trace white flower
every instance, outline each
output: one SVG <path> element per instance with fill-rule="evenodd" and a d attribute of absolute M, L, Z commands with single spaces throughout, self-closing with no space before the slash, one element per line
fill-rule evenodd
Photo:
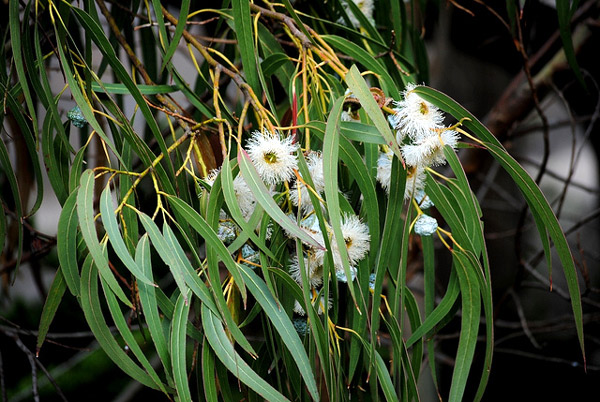
<path fill-rule="evenodd" d="M 414 232 L 421 236 L 429 236 L 433 234 L 437 230 L 438 226 L 437 220 L 430 216 L 425 214 L 421 214 L 415 222 L 414 227 Z"/>
<path fill-rule="evenodd" d="M 219 166 L 219 168 L 211 170 L 208 175 L 204 178 L 204 181 L 212 187 L 213 186 L 216 179 L 220 172 L 221 168 Z"/>
<path fill-rule="evenodd" d="M 310 152 L 307 156 L 307 166 L 314 185 L 314 189 L 317 194 L 321 194 L 324 190 L 325 186 L 323 171 L 323 158 L 321 152 Z M 307 186 L 299 180 L 297 180 L 290 190 L 290 198 L 293 204 L 302 208 L 303 212 L 309 212 L 314 209 L 312 204 Z"/>
<path fill-rule="evenodd" d="M 413 140 L 418 140 L 434 133 L 434 129 L 441 128 L 444 118 L 442 113 L 436 106 L 421 98 L 418 94 L 412 91 L 417 87 L 413 84 L 408 84 L 403 92 L 404 99 L 395 103 L 396 108 L 394 109 L 395 113 L 388 118 L 393 128 L 397 130 L 397 140 L 400 145 L 406 136 L 410 137 Z"/>
<path fill-rule="evenodd" d="M 253 194 L 247 184 L 244 178 L 240 174 L 233 180 L 233 187 L 236 198 L 244 219 L 247 220 L 249 219 L 254 211 L 256 204 L 256 200 Z"/>
<path fill-rule="evenodd" d="M 321 265 L 314 255 L 309 253 L 307 257 L 303 257 L 304 259 L 304 267 L 306 271 L 309 283 L 313 287 L 317 287 L 322 284 L 323 276 L 322 263 Z M 290 263 L 289 270 L 290 276 L 300 285 L 302 285 L 302 276 L 299 261 L 297 256 L 294 256 Z"/>
<path fill-rule="evenodd" d="M 391 149 L 384 153 L 380 153 L 377 163 L 377 174 L 376 178 L 388 195 L 389 191 L 391 182 L 391 176 L 392 160 L 394 155 Z"/>
<path fill-rule="evenodd" d="M 358 217 L 354 215 L 348 215 L 343 218 L 341 226 L 342 235 L 343 235 L 351 265 L 355 264 L 362 260 L 369 249 L 370 238 L 368 226 L 360 221 Z"/>
<path fill-rule="evenodd" d="M 402 146 L 401 149 L 405 163 L 410 166 L 434 166 L 444 164 L 446 160 L 443 150 L 444 146 L 448 145 L 454 149 L 457 144 L 459 136 L 458 133 L 452 130 L 442 130 L 439 134 L 435 133 L 432 135 L 418 139 L 414 144 L 407 144 Z"/>
<path fill-rule="evenodd" d="M 247 143 L 247 152 L 261 178 L 269 185 L 274 185 L 284 181 L 288 181 L 294 177 L 294 169 L 297 169 L 297 160 L 294 154 L 299 145 L 293 143 L 292 136 L 283 138 L 277 133 L 271 133 L 265 130 L 264 132 L 255 131 Z"/>
<path fill-rule="evenodd" d="M 329 310 L 332 306 L 332 299 L 328 298 L 327 302 L 325 301 L 325 297 L 321 297 L 319 302 L 318 303 L 318 310 L 317 312 L 319 315 L 323 314 L 323 309 L 327 304 L 327 310 Z M 294 312 L 302 316 L 304 316 L 306 313 L 300 303 L 296 300 L 295 302 L 294 309 L 293 307 Z M 316 305 L 317 302 L 312 303 Z"/>
<path fill-rule="evenodd" d="M 410 199 L 414 192 L 416 194 L 420 191 L 424 191 L 426 178 L 424 168 L 420 165 L 416 167 L 409 165 L 407 172 L 404 197 L 406 199 Z M 391 181 L 391 169 L 393 156 L 393 152 L 391 150 L 387 152 L 379 154 L 377 166 L 377 180 L 388 194 L 390 189 Z"/>
<path fill-rule="evenodd" d="M 404 199 L 410 199 L 414 194 L 418 194 L 419 192 L 424 190 L 426 177 L 424 169 L 421 167 L 409 167 L 407 170 L 407 175 L 405 189 Z"/>
<path fill-rule="evenodd" d="M 359 261 L 363 259 L 365 255 L 369 250 L 370 236 L 367 224 L 362 223 L 358 217 L 354 215 L 345 215 L 343 219 L 341 226 L 342 235 L 345 243 L 350 266 L 355 266 Z M 333 260 L 336 271 L 343 271 L 343 265 L 339 248 L 337 244 L 331 236 L 330 243 Z M 316 254 L 317 258 L 324 258 L 325 251 L 317 249 Z"/>

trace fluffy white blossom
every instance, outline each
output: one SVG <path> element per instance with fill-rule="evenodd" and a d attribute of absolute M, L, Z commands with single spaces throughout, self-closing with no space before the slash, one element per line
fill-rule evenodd
<path fill-rule="evenodd" d="M 311 253 L 304 257 L 304 267 L 308 278 L 309 284 L 313 287 L 317 287 L 322 284 L 323 276 L 323 268 L 321 263 L 317 259 L 314 254 Z M 291 277 L 300 285 L 302 285 L 302 277 L 299 260 L 297 256 L 294 256 L 290 263 L 289 268 L 289 272 Z"/>
<path fill-rule="evenodd" d="M 406 199 L 410 199 L 413 194 L 424 191 L 426 178 L 424 169 L 422 165 L 413 166 L 409 165 L 407 173 L 404 197 Z M 380 153 L 377 164 L 377 180 L 388 194 L 390 189 L 391 181 L 391 174 L 392 160 L 394 156 L 393 152 L 390 150 L 385 153 Z"/>
<path fill-rule="evenodd" d="M 362 222 L 356 215 L 346 215 L 343 219 L 341 226 L 342 235 L 343 235 L 347 250 L 350 263 L 354 265 L 364 258 L 365 254 L 369 251 L 370 238 L 368 226 Z"/>
<path fill-rule="evenodd" d="M 355 266 L 359 261 L 363 259 L 366 254 L 369 250 L 370 238 L 368 226 L 360 221 L 358 217 L 354 215 L 345 215 L 342 220 L 341 227 L 342 234 L 346 247 L 350 266 Z M 330 240 L 330 244 L 335 270 L 344 272 L 342 260 L 339 248 L 331 235 Z M 317 258 L 324 259 L 325 250 L 317 250 L 316 253 Z"/>
<path fill-rule="evenodd" d="M 376 178 L 388 195 L 391 181 L 391 176 L 392 160 L 394 155 L 391 149 L 384 153 L 380 153 L 378 158 L 377 165 L 377 174 Z"/>
<path fill-rule="evenodd" d="M 446 159 L 443 150 L 444 146 L 448 145 L 453 148 L 456 148 L 459 136 L 456 131 L 444 129 L 438 133 L 433 133 L 427 136 L 420 138 L 411 144 L 406 144 L 401 147 L 403 157 L 406 164 L 410 166 L 437 166 L 445 163 Z"/>
<path fill-rule="evenodd" d="M 400 145 L 406 136 L 413 140 L 417 141 L 434 133 L 434 130 L 442 127 L 443 121 L 443 113 L 434 105 L 420 97 L 417 93 L 412 91 L 417 87 L 413 84 L 408 84 L 403 92 L 403 99 L 395 103 L 394 114 L 388 117 L 390 123 L 397 131 L 397 140 Z"/>
<path fill-rule="evenodd" d="M 319 315 L 323 314 L 323 309 L 326 305 L 328 311 L 332 306 L 332 300 L 330 296 L 327 301 L 326 301 L 324 296 L 323 295 L 318 303 L 318 307 L 317 312 Z M 306 313 L 302 306 L 301 305 L 298 301 L 295 301 L 295 304 L 293 309 L 295 313 L 300 314 L 298 315 L 304 316 Z M 312 303 L 316 306 L 317 302 Z"/>
<path fill-rule="evenodd" d="M 245 180 L 240 174 L 233 181 L 233 187 L 236 198 L 244 219 L 248 220 L 251 216 L 256 206 L 256 200 Z"/>
<path fill-rule="evenodd" d="M 314 189 L 317 194 L 323 193 L 325 186 L 323 171 L 323 158 L 321 153 L 312 151 L 308 154 L 306 158 L 308 169 L 314 185 Z M 290 190 L 290 198 L 293 204 L 302 208 L 303 212 L 309 212 L 314 209 L 310 197 L 309 190 L 306 185 L 299 180 L 297 180 Z"/>
<path fill-rule="evenodd" d="M 218 168 L 210 171 L 206 177 L 205 176 L 204 181 L 212 187 L 213 186 L 216 179 L 219 174 L 221 169 L 219 168 Z"/>
<path fill-rule="evenodd" d="M 299 145 L 293 143 L 293 137 L 281 137 L 279 133 L 271 133 L 265 130 L 264 132 L 255 131 L 252 136 L 248 141 L 246 147 L 248 154 L 260 177 L 269 185 L 274 185 L 284 181 L 288 181 L 294 177 L 294 169 L 297 169 L 297 162 L 295 153 Z"/>
<path fill-rule="evenodd" d="M 420 167 L 409 167 L 407 170 L 407 176 L 406 181 L 404 199 L 410 199 L 414 195 L 424 190 L 426 177 L 425 172 L 423 168 L 419 166 Z"/>

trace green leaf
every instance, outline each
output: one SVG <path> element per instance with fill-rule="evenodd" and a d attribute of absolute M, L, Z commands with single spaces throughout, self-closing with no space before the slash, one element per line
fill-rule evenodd
<path fill-rule="evenodd" d="M 121 235 L 114 212 L 113 203 L 111 197 L 110 186 L 107 185 L 101 195 L 100 204 L 100 208 L 103 224 L 114 250 L 123 263 L 138 280 L 152 286 L 156 286 L 142 271 L 136 262 L 130 254 Z"/>
<path fill-rule="evenodd" d="M 158 310 L 158 303 L 156 298 L 155 289 L 153 286 L 141 282 L 138 283 L 139 297 L 145 319 L 154 345 L 165 369 L 166 374 L 171 372 L 171 362 L 167 342 L 162 323 Z M 152 267 L 150 247 L 148 235 L 144 234 L 137 245 L 135 259 L 140 268 L 148 278 L 152 278 Z"/>
<path fill-rule="evenodd" d="M 312 45 L 318 46 L 318 45 L 312 35 L 310 35 L 304 24 L 300 19 L 297 14 L 294 8 L 291 4 L 289 0 L 283 0 L 283 3 L 288 13 L 291 15 L 300 31 L 314 44 Z"/>
<path fill-rule="evenodd" d="M 127 374 L 137 381 L 146 386 L 154 389 L 158 388 L 155 383 L 124 351 L 115 339 L 108 326 L 104 318 L 98 295 L 98 272 L 90 255 L 83 264 L 82 270 L 81 283 L 81 295 L 80 302 L 87 322 L 96 339 L 109 358 Z"/>
<path fill-rule="evenodd" d="M 187 301 L 190 296 L 189 290 L 187 294 L 180 294 L 175 305 L 175 309 L 171 326 L 171 350 L 173 374 L 177 394 L 182 401 L 191 401 L 191 397 L 188 380 L 188 376 L 186 362 L 186 331 L 188 320 L 190 305 Z M 203 309 L 209 311 L 203 304 Z"/>
<path fill-rule="evenodd" d="M 66 283 L 59 266 L 56 272 L 54 279 L 48 291 L 48 294 L 42 310 L 38 332 L 36 347 L 36 356 L 38 355 L 48 332 L 50 325 L 54 318 L 64 294 L 66 290 Z"/>
<path fill-rule="evenodd" d="M 449 399 L 450 402 L 463 400 L 464 393 L 470 369 L 472 365 L 479 329 L 481 304 L 479 283 L 477 278 L 476 269 L 461 251 L 454 250 L 454 266 L 458 276 L 461 293 L 462 304 L 461 327 L 459 341 L 452 378 Z"/>
<path fill-rule="evenodd" d="M 6 91 L 4 97 L 5 107 L 7 104 L 11 112 L 11 116 L 16 122 L 19 128 L 20 134 L 15 131 L 10 134 L 17 136 L 23 141 L 29 157 L 29 162 L 32 168 L 31 172 L 35 180 L 36 186 L 36 199 L 33 205 L 27 215 L 31 216 L 40 208 L 44 194 L 44 181 L 42 175 L 38 152 L 39 144 L 37 137 L 38 129 L 36 125 L 31 131 L 31 124 L 27 119 L 32 118 L 36 124 L 35 116 L 29 118 L 26 114 L 25 111 L 10 91 Z M 19 156 L 24 158 L 24 155 Z"/>
<path fill-rule="evenodd" d="M 264 213 L 260 205 L 256 206 L 249 222 L 245 219 L 238 204 L 233 185 L 233 171 L 229 159 L 225 158 L 222 165 L 221 172 L 221 185 L 220 189 L 223 193 L 230 214 L 242 231 L 235 241 L 236 245 L 241 245 L 249 239 L 273 260 L 278 260 L 272 252 L 267 246 L 264 240 L 257 236 L 255 232 L 257 225 L 256 219 Z M 237 250 L 230 246 L 228 248 L 229 252 Z"/>
<path fill-rule="evenodd" d="M 239 269 L 239 265 L 232 259 L 231 255 L 227 249 L 219 239 L 214 231 L 208 224 L 201 215 L 197 212 L 189 205 L 180 199 L 175 197 L 168 197 L 168 201 L 174 209 L 178 211 L 181 215 L 200 236 L 205 240 L 207 247 L 216 253 L 219 258 L 225 265 L 233 277 L 245 300 L 245 290 L 244 281 Z"/>
<path fill-rule="evenodd" d="M 388 196 L 385 221 L 383 231 L 375 265 L 375 272 L 376 276 L 371 311 L 371 335 L 375 340 L 379 326 L 379 308 L 381 304 L 381 297 L 385 275 L 388 270 L 392 273 L 392 266 L 397 264 L 396 260 L 392 258 L 392 251 L 397 247 L 396 244 L 401 237 L 400 228 L 407 226 L 402 215 L 403 211 L 404 197 L 406 181 L 406 172 L 402 167 L 398 159 L 394 158 L 392 162 L 390 190 Z"/>
<path fill-rule="evenodd" d="M 171 64 L 171 60 L 176 51 L 179 46 L 179 43 L 183 35 L 183 31 L 185 30 L 190 6 L 190 0 L 182 0 L 179 6 L 179 12 L 178 21 L 173 36 L 164 56 L 161 71 L 165 70 L 165 67 Z"/>
<path fill-rule="evenodd" d="M 215 355 L 209 346 L 209 345 L 205 337 L 202 347 L 202 384 L 203 386 L 205 399 L 208 401 L 218 401 L 218 394 L 215 373 Z"/>
<path fill-rule="evenodd" d="M 114 323 L 127 346 L 132 353 L 140 363 L 148 375 L 156 385 L 156 388 L 160 389 L 163 393 L 167 394 L 167 392 L 156 372 L 150 363 L 137 342 L 131 330 L 127 321 L 124 317 L 118 302 L 111 290 L 106 284 L 102 277 L 100 277 L 104 290 L 105 298 L 112 318 Z"/>
<path fill-rule="evenodd" d="M 109 61 L 111 66 L 119 80 L 125 85 L 129 92 L 133 97 L 147 124 L 158 144 L 162 153 L 166 156 L 168 154 L 166 144 L 164 138 L 151 110 L 143 96 L 116 55 L 114 50 L 108 41 L 102 29 L 97 22 L 81 9 L 74 8 L 73 10 L 79 21 L 89 35 L 102 53 Z M 92 127 L 110 144 L 101 128 L 98 124 L 89 106 L 80 94 L 77 84 L 72 79 L 69 83 L 74 96 L 84 115 Z M 166 160 L 171 172 L 173 171 L 171 161 L 167 156 Z M 150 165 L 153 161 L 148 159 L 144 160 L 144 165 Z M 167 186 L 169 181 L 161 177 L 163 185 Z M 147 156 L 144 152 L 140 152 L 140 157 Z M 65 71 L 67 77 L 73 73 Z M 111 145 L 111 149 L 118 155 L 114 147 Z M 132 140 L 140 139 L 133 135 Z M 157 168 L 157 172 L 162 172 Z M 162 13 L 158 14 L 162 17 Z M 63 49 L 59 46 L 59 50 Z M 64 54 L 62 59 L 65 59 Z M 133 146 L 137 145 L 132 143 Z"/>
<path fill-rule="evenodd" d="M 352 93 L 358 98 L 365 111 L 383 137 L 386 143 L 393 151 L 396 156 L 401 160 L 403 160 L 399 146 L 391 130 L 388 122 L 384 116 L 379 106 L 375 100 L 365 81 L 361 76 L 359 71 L 354 64 L 346 75 L 345 80 Z"/>
<path fill-rule="evenodd" d="M 375 360 L 377 372 L 377 377 L 379 381 L 385 396 L 386 400 L 391 402 L 400 401 L 397 395 L 393 384 L 388 370 L 380 354 L 375 350 Z"/>
<path fill-rule="evenodd" d="M 258 98 L 262 92 L 258 74 L 258 67 L 256 57 L 256 51 L 254 47 L 254 37 L 252 29 L 252 21 L 250 9 L 250 3 L 246 0 L 232 0 L 233 18 L 235 26 L 235 32 L 238 42 L 239 50 L 242 61 L 243 70 L 248 83 Z"/>
<path fill-rule="evenodd" d="M 466 117 L 470 120 L 463 121 L 463 126 L 484 141 L 483 145 L 489 150 L 492 155 L 509 174 L 517 185 L 534 213 L 533 215 L 538 229 L 545 226 L 546 230 L 539 234 L 543 237 L 549 234 L 562 264 L 571 299 L 571 303 L 581 351 L 585 362 L 585 350 L 583 334 L 583 326 L 581 298 L 577 275 L 570 249 L 564 234 L 556 217 L 545 197 L 535 182 L 527 173 L 506 151 L 494 136 L 471 114 L 449 97 L 431 88 L 420 86 L 414 90 L 424 98 L 450 114 L 458 120 Z"/>
<path fill-rule="evenodd" d="M 571 19 L 573 15 L 573 11 L 570 7 L 571 0 L 556 0 L 556 7 L 558 18 L 560 36 L 563 44 L 563 49 L 570 67 L 582 87 L 587 88 L 575 55 L 575 51 L 571 31 Z"/>
<path fill-rule="evenodd" d="M 18 184 L 16 178 L 15 171 L 12 167 L 9 154 L 3 141 L 0 141 L 0 165 L 8 181 L 12 196 L 15 208 L 15 219 L 19 222 L 23 216 L 22 204 Z M 23 225 L 19 224 L 16 226 L 17 230 L 16 243 L 17 257 L 15 266 L 18 270 L 22 256 L 23 234 Z M 1 197 L 5 197 L 4 193 Z"/>
<path fill-rule="evenodd" d="M 315 401 L 320 400 L 315 378 L 309 361 L 301 341 L 289 317 L 273 297 L 266 285 L 251 269 L 240 265 L 243 274 L 247 277 L 246 283 L 249 290 L 258 302 L 278 333 L 294 359 L 299 370 L 312 397 Z"/>
<path fill-rule="evenodd" d="M 351 141 L 368 143 L 371 144 L 385 144 L 385 140 L 374 126 L 358 122 L 340 122 L 340 133 L 347 139 Z M 319 121 L 311 121 L 305 124 L 306 127 L 317 130 L 323 133 L 325 133 L 326 123 Z"/>
<path fill-rule="evenodd" d="M 215 354 L 228 370 L 234 374 L 240 381 L 244 383 L 268 401 L 288 401 L 288 400 L 250 368 L 250 367 L 234 349 L 226 334 L 222 324 L 214 314 L 204 305 L 202 305 L 202 322 L 206 337 Z"/>
<path fill-rule="evenodd" d="M 400 94 L 393 80 L 383 65 L 361 46 L 344 38 L 333 35 L 322 35 L 321 37 L 335 48 L 341 51 L 342 53 L 352 57 L 358 62 L 368 69 L 376 74 L 384 93 L 396 99 L 400 99 Z"/>
<path fill-rule="evenodd" d="M 179 257 L 172 248 L 171 244 L 167 241 L 151 218 L 145 214 L 140 212 L 139 218 L 158 254 L 168 266 L 179 289 L 182 295 L 186 297 L 188 288 L 192 288 L 197 297 L 217 311 L 209 291 L 204 283 L 197 276 L 195 272 L 188 263 L 186 265 Z"/>
<path fill-rule="evenodd" d="M 417 328 L 413 332 L 406 342 L 406 347 L 410 347 L 421 338 L 426 335 L 430 334 L 431 331 L 434 330 L 439 323 L 446 318 L 451 311 L 458 297 L 460 290 L 459 284 L 455 274 L 451 274 L 446 293 L 436 308 L 427 315 L 423 323 Z"/>
<path fill-rule="evenodd" d="M 270 55 L 264 59 L 261 63 L 261 69 L 265 77 L 269 77 L 274 74 L 283 66 L 290 61 L 290 58 L 284 53 L 277 52 Z"/>
<path fill-rule="evenodd" d="M 81 177 L 81 184 L 77 194 L 77 214 L 82 235 L 90 254 L 100 273 L 108 285 L 119 299 L 129 307 L 133 307 L 131 303 L 116 280 L 109 267 L 107 259 L 103 252 L 98 240 L 95 223 L 93 207 L 94 173 L 92 170 L 86 170 Z"/>
<path fill-rule="evenodd" d="M 342 214 L 339 203 L 338 172 L 339 132 L 339 125 L 344 97 L 338 97 L 333 105 L 328 118 L 323 141 L 323 174 L 325 186 L 325 195 L 329 217 L 334 236 L 332 240 L 336 242 L 339 250 L 344 272 L 347 278 L 352 278 L 346 244 L 341 229 L 341 224 Z M 353 285 L 349 289 L 357 311 L 359 307 Z"/>
<path fill-rule="evenodd" d="M 80 292 L 80 284 L 79 267 L 77 261 L 77 244 L 78 222 L 76 206 L 77 198 L 77 191 L 73 191 L 64 204 L 58 221 L 57 238 L 57 254 L 64 278 L 68 286 L 70 291 L 74 296 L 78 296 Z"/>
<path fill-rule="evenodd" d="M 8 14 L 10 33 L 11 47 L 15 70 L 17 74 L 18 80 L 20 82 L 23 95 L 28 108 L 34 130 L 37 134 L 38 126 L 36 112 L 31 94 L 28 85 L 29 81 L 26 75 L 22 52 L 24 50 L 21 41 L 21 28 L 20 2 L 9 2 L 9 16 Z M 30 9 L 28 4 L 25 9 L 23 17 L 24 16 L 27 20 Z M 37 163 L 37 159 L 32 161 L 33 164 Z"/>
<path fill-rule="evenodd" d="M 125 84 L 119 83 L 102 83 L 101 85 L 94 81 L 91 86 L 92 91 L 101 93 L 130 95 L 129 88 Z M 137 84 L 137 87 L 140 93 L 144 95 L 152 95 L 170 93 L 179 91 L 179 88 L 175 85 L 157 85 Z"/>

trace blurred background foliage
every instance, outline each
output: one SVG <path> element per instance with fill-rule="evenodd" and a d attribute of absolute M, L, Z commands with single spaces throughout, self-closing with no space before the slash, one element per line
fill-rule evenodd
<path fill-rule="evenodd" d="M 486 151 L 475 148 L 460 149 L 459 156 L 482 210 L 492 278 L 495 355 L 484 400 L 516 399 L 579 400 L 591 398 L 600 378 L 598 211 L 598 133 L 600 60 L 597 56 L 600 3 L 596 1 L 491 1 L 465 0 L 397 2 L 374 0 L 371 20 L 344 1 L 285 1 L 281 4 L 237 1 L 208 4 L 203 1 L 76 1 L 70 2 L 8 0 L 0 3 L 3 110 L 1 187 L 3 204 L 0 312 L 0 382 L 3 400 L 168 400 L 168 396 L 131 379 L 115 365 L 95 339 L 78 299 L 67 290 L 62 297 L 37 358 L 40 318 L 60 262 L 57 252 L 58 220 L 71 192 L 77 192 L 83 170 L 117 163 L 114 153 L 90 131 L 107 131 L 125 164 L 138 173 L 191 130 L 201 130 L 195 138 L 193 170 L 200 179 L 224 162 L 227 129 L 240 136 L 269 124 L 290 126 L 310 121 L 295 109 L 307 85 L 294 78 L 300 48 L 335 49 L 320 60 L 332 92 L 341 96 L 347 88 L 340 77 L 354 64 L 390 78 L 367 82 L 383 87 L 386 96 L 397 99 L 406 82 L 425 84 L 442 91 L 479 118 L 540 185 L 568 237 L 581 291 L 588 371 L 584 371 L 569 290 L 555 252 L 551 283 L 535 224 L 511 178 Z M 437 368 L 437 389 L 427 367 L 420 370 L 419 395 L 422 400 L 448 399 L 461 327 L 460 302 L 434 337 Z M 188 379 L 194 400 L 205 398 L 202 365 L 209 361 L 206 341 L 187 345 Z M 420 241 L 414 236 L 409 244 L 406 283 L 420 303 L 423 299 L 424 266 Z M 172 178 L 179 196 L 204 215 L 208 207 L 201 195 L 204 182 L 165 173 L 160 185 Z M 153 367 L 161 366 L 143 317 L 127 313 L 128 325 Z M 256 398 L 216 361 L 220 398 L 235 400 Z M 390 396 L 366 381 L 367 357 L 359 377 L 337 398 L 383 399 Z M 261 356 L 269 356 L 281 341 L 263 342 L 270 325 L 257 319 L 243 331 Z M 453 261 L 445 248 L 436 243 L 436 303 L 446 291 Z M 158 206 L 153 180 L 145 179 L 135 189 L 135 205 L 150 217 Z M 474 399 L 486 351 L 482 329 L 464 399 Z M 177 289 L 157 250 L 152 249 L 153 275 L 160 287 L 177 296 Z M 68 116 L 75 106 L 93 105 L 95 126 L 76 127 L 78 116 Z M 184 151 L 152 167 L 170 172 L 183 165 Z M 98 178 L 92 200 L 97 213 L 106 176 Z M 139 154 L 126 147 L 129 133 L 140 137 Z M 134 177 L 122 181 L 115 196 L 120 202 Z M 271 374 L 273 359 L 255 364 L 258 372 Z M 311 118 L 325 122 L 328 117 L 311 104 Z M 409 387 L 392 371 L 396 392 Z M 135 286 L 131 278 L 117 277 L 122 289 Z M 201 331 L 199 306 L 190 324 Z M 384 193 L 377 186 L 380 208 L 385 212 Z M 392 342 L 384 329 L 381 340 L 385 349 Z M 79 245 L 79 265 L 84 266 L 84 243 Z M 294 363 L 284 362 L 281 367 L 294 367 L 293 375 L 300 378 Z M 307 346 L 312 365 L 316 359 L 313 346 Z M 325 383 L 319 382 L 321 398 L 326 399 Z M 347 372 L 337 366 L 341 385 Z M 119 275 L 126 273 L 121 263 L 114 271 Z M 298 398 L 310 398 L 304 386 Z M 137 97 L 131 97 L 132 84 L 138 88 Z M 247 51 L 260 42 L 256 55 Z M 90 122 L 91 108 L 81 118 Z M 188 14 L 187 25 L 176 18 Z M 340 287 L 344 297 L 351 301 L 350 293 Z M 104 317 L 110 313 L 103 300 Z M 360 204 L 356 194 L 351 206 Z"/>

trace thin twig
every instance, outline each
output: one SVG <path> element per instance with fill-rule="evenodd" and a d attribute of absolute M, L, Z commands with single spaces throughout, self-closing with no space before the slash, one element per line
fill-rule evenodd
<path fill-rule="evenodd" d="M 549 356 L 546 354 L 543 355 L 526 352 L 520 350 L 512 349 L 500 348 L 496 348 L 495 351 L 499 353 L 504 353 L 519 356 L 542 361 L 556 363 L 560 364 L 567 365 L 574 368 L 583 368 L 583 365 L 579 362 L 556 357 Z M 588 364 L 585 366 L 586 370 L 596 371 L 600 370 L 600 366 L 592 366 Z"/>
<path fill-rule="evenodd" d="M 587 224 L 591 223 L 591 221 L 599 217 L 600 217 L 600 208 L 594 210 L 582 218 L 567 230 L 564 232 L 565 238 L 569 235 L 582 227 Z M 542 249 L 529 260 L 529 264 L 534 266 L 538 264 L 544 256 L 544 250 Z"/>
<path fill-rule="evenodd" d="M 600 193 L 600 189 L 591 187 L 575 181 L 570 180 L 570 185 L 571 187 L 579 189 L 589 193 L 594 194 Z M 522 164 L 528 164 L 538 166 L 539 164 L 538 162 L 526 156 L 515 155 L 515 159 L 516 159 Z M 558 173 L 552 170 L 548 169 L 546 171 L 546 175 L 555 179 L 565 182 L 567 181 L 567 177 L 562 176 Z"/>
<path fill-rule="evenodd" d="M 541 349 L 541 347 L 534 337 L 532 333 L 529 328 L 525 314 L 519 297 L 513 288 L 509 289 L 509 294 L 512 298 L 515 304 L 515 305 L 523 331 L 533 346 L 537 349 Z"/>
<path fill-rule="evenodd" d="M 24 352 L 28 359 L 31 368 L 32 384 L 32 389 L 33 397 L 34 401 L 38 402 L 40 401 L 39 394 L 37 376 L 36 360 L 33 354 L 21 341 L 18 336 L 13 336 L 14 341 L 19 349 Z"/>

